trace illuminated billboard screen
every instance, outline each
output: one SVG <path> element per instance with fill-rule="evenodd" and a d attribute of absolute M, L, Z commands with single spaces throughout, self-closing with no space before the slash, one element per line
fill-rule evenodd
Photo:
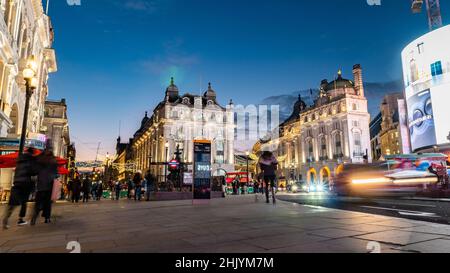
<path fill-rule="evenodd" d="M 432 146 L 449 143 L 447 138 L 450 133 L 450 123 L 448 120 L 450 113 L 450 25 L 431 32 L 417 39 L 406 47 L 402 53 L 403 72 L 405 88 L 405 99 L 407 103 L 410 133 L 412 150 L 415 151 Z"/>
<path fill-rule="evenodd" d="M 419 148 L 434 145 L 436 144 L 435 124 L 433 114 L 433 106 L 431 100 L 431 94 L 430 90 L 425 90 L 425 91 L 418 93 L 408 99 L 408 106 L 409 127 L 412 149 L 415 150 Z"/>

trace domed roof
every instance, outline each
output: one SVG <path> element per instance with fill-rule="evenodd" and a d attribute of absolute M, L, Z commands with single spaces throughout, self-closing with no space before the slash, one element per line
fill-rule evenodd
<path fill-rule="evenodd" d="M 143 119 L 141 123 L 141 128 L 144 127 L 144 126 L 147 122 L 149 119 L 147 110 L 145 113 L 145 117 Z"/>
<path fill-rule="evenodd" d="M 302 100 L 301 95 L 300 96 L 299 94 L 298 99 L 294 105 L 293 111 L 291 115 L 285 122 L 289 122 L 289 121 L 297 119 L 300 115 L 300 113 L 304 111 L 307 107 L 306 103 Z"/>
<path fill-rule="evenodd" d="M 171 77 L 171 82 L 169 86 L 167 87 L 166 92 L 179 92 L 179 91 L 178 87 L 174 84 L 174 79 L 175 78 Z"/>
<path fill-rule="evenodd" d="M 212 89 L 211 84 L 210 82 L 208 85 L 208 90 L 204 93 L 204 97 L 211 98 L 216 98 L 216 92 Z"/>
<path fill-rule="evenodd" d="M 338 73 L 338 78 L 335 80 L 329 83 L 328 84 L 324 89 L 327 91 L 344 88 L 353 88 L 354 86 L 354 85 L 353 81 L 346 79 L 345 80 L 342 76 L 342 72 L 340 70 Z"/>

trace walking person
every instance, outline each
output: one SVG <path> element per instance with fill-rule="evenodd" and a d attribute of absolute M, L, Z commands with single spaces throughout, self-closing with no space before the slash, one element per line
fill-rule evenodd
<path fill-rule="evenodd" d="M 135 193 L 134 200 L 137 201 L 141 201 L 141 195 L 142 181 L 142 177 L 141 173 L 137 172 L 134 176 L 133 181 L 135 189 Z"/>
<path fill-rule="evenodd" d="M 85 203 L 89 202 L 89 197 L 91 190 L 91 182 L 87 176 L 86 176 L 83 181 L 82 185 L 83 199 L 83 203 Z"/>
<path fill-rule="evenodd" d="M 100 180 L 97 186 L 97 201 L 100 201 L 103 196 L 103 182 L 101 181 Z"/>
<path fill-rule="evenodd" d="M 95 181 L 92 185 L 91 192 L 93 200 L 96 201 L 97 199 L 97 198 L 98 182 Z"/>
<path fill-rule="evenodd" d="M 259 167 L 260 168 L 263 175 L 263 179 L 265 183 L 265 187 L 266 201 L 268 203 L 270 203 L 269 198 L 269 187 L 270 187 L 272 191 L 272 196 L 273 202 L 275 205 L 276 201 L 274 194 L 275 183 L 276 177 L 276 171 L 278 167 L 278 162 L 272 152 L 266 151 L 265 151 L 260 158 L 258 163 Z"/>
<path fill-rule="evenodd" d="M 81 187 L 82 186 L 79 177 L 77 177 L 73 179 L 72 184 L 72 203 L 78 203 L 80 199 Z"/>
<path fill-rule="evenodd" d="M 21 226 L 28 224 L 24 219 L 26 215 L 27 205 L 29 198 L 30 194 L 34 191 L 34 182 L 32 177 L 36 175 L 36 160 L 34 156 L 33 157 L 34 149 L 30 148 L 22 154 L 18 159 L 17 166 L 15 171 L 14 182 L 11 191 L 10 199 L 3 218 L 2 224 L 4 230 L 9 228 L 8 222 L 14 210 L 17 206 L 21 206 L 21 209 L 19 215 L 18 225 Z"/>
<path fill-rule="evenodd" d="M 36 202 L 35 207 L 34 214 L 31 221 L 31 225 L 35 225 L 38 215 L 42 210 L 42 215 L 45 219 L 45 223 L 51 223 L 50 216 L 51 218 L 52 193 L 54 181 L 57 177 L 57 169 L 58 165 L 51 146 L 48 143 L 46 149 L 36 159 L 38 170 L 38 176 L 36 198 Z"/>
<path fill-rule="evenodd" d="M 131 199 L 133 194 L 134 189 L 133 180 L 132 182 L 131 177 L 128 181 L 127 186 L 127 198 L 130 199 Z"/>
<path fill-rule="evenodd" d="M 120 194 L 122 189 L 121 184 L 118 180 L 115 185 L 115 190 L 116 200 L 120 200 Z"/>
<path fill-rule="evenodd" d="M 146 176 L 146 201 L 150 201 L 151 193 L 151 192 L 155 191 L 155 184 L 156 180 L 154 176 L 150 173 L 152 172 L 148 172 Z"/>

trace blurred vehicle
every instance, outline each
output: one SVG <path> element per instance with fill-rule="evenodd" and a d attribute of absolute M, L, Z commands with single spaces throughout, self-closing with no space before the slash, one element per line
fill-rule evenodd
<path fill-rule="evenodd" d="M 288 188 L 288 192 L 294 193 L 305 192 L 309 192 L 309 190 L 306 182 L 304 181 L 297 181 L 299 182 L 294 182 L 294 183 L 289 185 Z"/>
<path fill-rule="evenodd" d="M 435 164 L 444 164 L 442 160 L 447 156 L 439 154 L 422 154 L 418 155 L 401 155 L 388 157 L 385 162 L 370 164 L 348 164 L 343 166 L 343 171 L 336 176 L 334 183 L 334 192 L 339 195 L 356 196 L 409 196 L 414 195 L 428 188 L 436 188 L 441 180 L 437 173 L 430 172 L 431 167 Z"/>

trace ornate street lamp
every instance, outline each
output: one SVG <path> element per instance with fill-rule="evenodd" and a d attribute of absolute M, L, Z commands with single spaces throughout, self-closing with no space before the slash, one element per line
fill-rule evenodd
<path fill-rule="evenodd" d="M 246 163 L 247 167 L 246 165 L 247 169 L 246 168 L 247 176 L 247 183 L 251 182 L 248 180 L 250 180 L 249 177 L 250 179 L 249 174 L 249 159 L 250 153 L 248 150 L 246 153 Z"/>
<path fill-rule="evenodd" d="M 23 119 L 22 128 L 19 151 L 19 155 L 22 155 L 24 151 L 28 124 L 28 119 L 30 99 L 35 89 L 37 88 L 38 82 L 36 78 L 37 68 L 37 63 L 34 56 L 31 56 L 27 61 L 26 67 L 23 71 L 23 76 L 25 80 L 26 92 L 26 99 Z"/>
<path fill-rule="evenodd" d="M 167 180 L 168 173 L 167 175 L 168 169 L 168 154 L 169 146 L 169 142 L 166 142 L 165 145 L 165 182 L 167 185 L 168 178 Z"/>

